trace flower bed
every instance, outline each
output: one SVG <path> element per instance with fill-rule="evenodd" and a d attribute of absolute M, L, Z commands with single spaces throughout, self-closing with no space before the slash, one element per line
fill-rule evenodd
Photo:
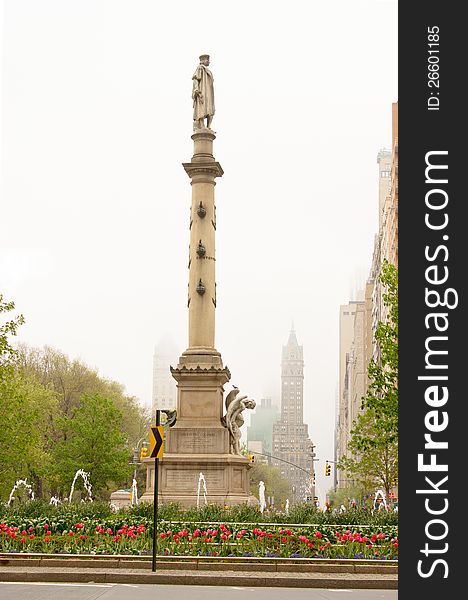
<path fill-rule="evenodd" d="M 395 527 L 382 527 L 377 530 L 347 529 L 325 526 L 316 529 L 297 526 L 289 528 L 278 526 L 244 526 L 233 523 L 205 526 L 200 527 L 193 523 L 174 526 L 167 523 L 160 523 L 158 537 L 158 553 L 166 555 L 280 557 L 395 559 L 398 553 L 398 541 Z M 152 528 L 144 518 L 136 522 L 123 522 L 116 520 L 105 522 L 89 518 L 71 525 L 60 520 L 49 523 L 41 519 L 31 519 L 20 522 L 0 523 L 0 552 L 29 552 L 48 553 L 133 555 L 150 554 L 152 549 Z"/>

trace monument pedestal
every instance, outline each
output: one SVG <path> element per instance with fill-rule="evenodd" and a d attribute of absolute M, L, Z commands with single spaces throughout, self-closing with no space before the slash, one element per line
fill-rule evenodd
<path fill-rule="evenodd" d="M 250 493 L 248 471 L 250 466 L 245 457 L 235 455 L 217 454 L 210 455 L 202 454 L 171 454 L 167 453 L 159 462 L 159 487 L 158 502 L 163 504 L 172 503 L 178 503 L 185 508 L 196 506 L 200 473 L 203 473 L 206 483 L 206 499 L 208 504 L 217 504 L 223 506 L 231 506 L 244 503 L 253 504 L 258 504 L 258 500 Z M 147 458 L 143 460 L 147 465 L 147 490 L 140 500 L 152 502 L 154 495 L 154 460 Z M 203 484 L 200 487 L 199 505 L 204 506 Z"/>
<path fill-rule="evenodd" d="M 182 355 L 177 368 L 170 369 L 178 385 L 178 408 L 176 424 L 165 431 L 165 449 L 163 458 L 159 462 L 159 503 L 177 502 L 186 507 L 197 505 L 197 495 L 200 472 L 205 477 L 207 492 L 207 502 L 230 506 L 241 503 L 257 504 L 257 499 L 250 493 L 248 471 L 251 467 L 246 457 L 230 453 L 229 431 L 222 424 L 224 384 L 230 379 L 229 369 L 223 368 L 220 354 L 216 353 L 216 365 L 203 361 L 203 357 L 191 351 Z M 147 490 L 140 500 L 145 501 L 153 501 L 154 489 L 154 459 L 146 458 L 144 462 L 147 468 Z M 200 502 L 204 503 L 202 486 Z"/>

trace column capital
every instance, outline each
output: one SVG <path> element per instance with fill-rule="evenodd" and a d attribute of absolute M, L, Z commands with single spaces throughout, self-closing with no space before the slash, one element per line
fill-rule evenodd
<path fill-rule="evenodd" d="M 207 161 L 205 162 L 197 162 L 183 163 L 183 166 L 189 177 L 193 180 L 199 181 L 201 177 L 204 179 L 209 178 L 211 182 L 217 177 L 221 177 L 224 173 L 224 172 L 219 162 L 213 161 Z"/>

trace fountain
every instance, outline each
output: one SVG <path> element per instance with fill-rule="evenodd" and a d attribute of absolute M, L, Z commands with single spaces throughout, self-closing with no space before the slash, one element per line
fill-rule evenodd
<path fill-rule="evenodd" d="M 88 495 L 88 501 L 92 502 L 93 501 L 91 492 L 92 486 L 89 481 L 89 473 L 81 469 L 79 469 L 75 474 L 72 484 L 68 501 L 70 503 L 72 502 L 73 492 L 74 492 L 74 488 L 77 478 L 81 476 L 83 480 L 83 484 L 86 491 Z"/>
<path fill-rule="evenodd" d="M 131 505 L 138 505 L 138 497 L 137 482 L 135 478 L 133 478 L 131 492 Z"/>
<path fill-rule="evenodd" d="M 265 494 L 265 485 L 263 481 L 259 481 L 259 493 L 260 511 L 263 515 L 263 513 L 266 507 Z"/>
<path fill-rule="evenodd" d="M 289 515 L 289 498 L 287 498 L 286 501 L 285 507 L 285 511 L 286 515 Z"/>
<path fill-rule="evenodd" d="M 383 490 L 380 489 L 376 491 L 374 501 L 373 510 L 375 510 L 377 505 L 378 506 L 378 510 L 382 510 L 382 506 L 386 511 L 387 509 L 386 497 Z M 382 502 L 379 503 L 378 500 L 379 496 L 381 498 Z"/>
<path fill-rule="evenodd" d="M 199 476 L 197 492 L 197 510 L 199 507 L 200 494 L 201 488 L 202 483 L 203 485 L 203 492 L 205 507 L 207 504 L 207 494 L 206 481 L 203 473 L 201 472 L 200 471 Z"/>
<path fill-rule="evenodd" d="M 61 504 L 61 501 L 57 495 L 53 495 L 50 500 L 49 505 L 53 505 L 56 507 L 59 505 L 57 504 Z"/>
<path fill-rule="evenodd" d="M 20 486 L 24 486 L 28 492 L 30 500 L 34 500 L 34 492 L 31 485 L 27 483 L 27 479 L 26 477 L 23 481 L 22 479 L 16 481 L 11 491 L 8 502 L 7 501 L 7 506 L 9 506 L 14 499 L 15 501 L 14 493 Z"/>

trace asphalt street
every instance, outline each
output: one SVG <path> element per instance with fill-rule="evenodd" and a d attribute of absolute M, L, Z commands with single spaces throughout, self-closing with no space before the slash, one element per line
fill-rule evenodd
<path fill-rule="evenodd" d="M 225 600 L 281 600 L 286 599 L 291 600 L 397 600 L 398 592 L 394 590 L 342 590 L 299 588 L 266 588 L 198 586 L 138 585 L 106 584 L 70 584 L 30 583 L 0 583 L 0 600 L 153 600 L 157 598 L 164 598 L 172 600 L 182 600 L 188 597 L 192 600 L 216 600 L 221 597 Z"/>

